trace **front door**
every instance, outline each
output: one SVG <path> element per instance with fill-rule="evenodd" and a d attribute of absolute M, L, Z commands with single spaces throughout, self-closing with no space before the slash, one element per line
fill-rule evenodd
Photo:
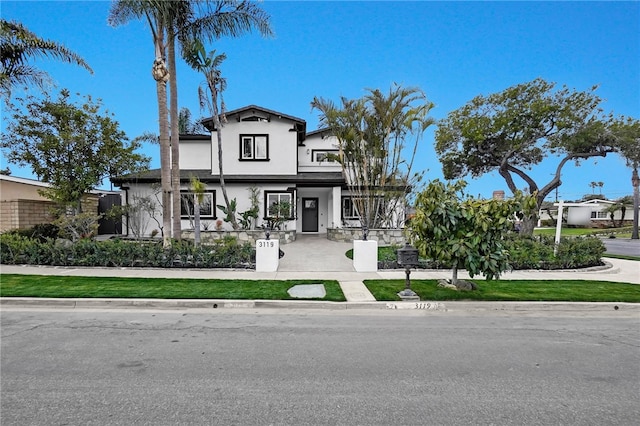
<path fill-rule="evenodd" d="M 318 232 L 318 198 L 303 198 L 302 201 L 303 204 L 302 209 L 302 232 Z"/>

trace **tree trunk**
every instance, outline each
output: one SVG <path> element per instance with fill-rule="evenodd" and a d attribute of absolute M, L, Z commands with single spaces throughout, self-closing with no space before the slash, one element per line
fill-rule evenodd
<path fill-rule="evenodd" d="M 639 227 L 640 205 L 640 198 L 639 189 L 640 179 L 638 175 L 637 167 L 635 167 L 632 173 L 633 195 L 633 213 L 634 211 L 633 221 L 632 234 L 631 239 L 639 239 L 639 232 L 638 225 Z"/>
<path fill-rule="evenodd" d="M 219 174 L 221 190 L 223 194 L 224 201 L 231 220 L 231 225 L 234 230 L 238 230 L 239 226 L 235 216 L 235 212 L 231 212 L 231 207 L 226 190 L 225 180 L 224 182 L 222 140 L 221 123 L 217 103 L 217 87 L 215 86 L 215 82 L 209 82 L 212 95 L 213 117 L 214 124 L 216 128 L 218 151 L 218 156 Z"/>
<path fill-rule="evenodd" d="M 166 84 L 169 79 L 169 74 L 166 68 L 163 57 L 164 53 L 164 45 L 162 37 L 163 31 L 162 27 L 159 25 L 160 30 L 155 41 L 155 53 L 156 57 L 152 69 L 152 73 L 153 77 L 156 81 L 159 121 L 159 136 L 161 168 L 162 205 L 163 215 L 163 246 L 168 248 L 171 244 L 171 182 L 169 129 L 167 99 L 167 91 Z"/>
<path fill-rule="evenodd" d="M 168 61 L 170 80 L 169 78 L 170 98 L 170 105 L 169 109 L 170 113 L 171 137 L 171 175 L 173 230 L 172 235 L 174 240 L 181 240 L 181 209 L 179 151 L 179 121 L 177 81 L 175 51 L 175 36 L 169 36 L 168 45 Z"/>
<path fill-rule="evenodd" d="M 200 229 L 200 202 L 195 199 L 194 200 L 194 244 L 196 247 L 200 245 L 201 236 Z"/>
<path fill-rule="evenodd" d="M 457 287 L 458 285 L 458 269 L 457 265 L 454 265 L 452 269 L 452 279 L 451 283 L 455 286 Z"/>

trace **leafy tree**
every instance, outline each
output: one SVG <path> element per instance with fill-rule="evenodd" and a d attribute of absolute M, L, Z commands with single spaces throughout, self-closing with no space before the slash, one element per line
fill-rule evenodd
<path fill-rule="evenodd" d="M 612 127 L 615 134 L 618 140 L 619 153 L 625 160 L 628 167 L 632 168 L 632 175 L 631 179 L 633 187 L 633 207 L 634 215 L 633 220 L 632 239 L 639 239 L 639 235 L 638 228 L 640 212 L 640 196 L 639 192 L 640 178 L 638 175 L 638 169 L 640 166 L 640 120 L 628 118 L 630 119 L 616 121 Z"/>
<path fill-rule="evenodd" d="M 516 215 L 536 208 L 535 200 L 518 192 L 514 198 L 509 200 L 478 200 L 464 194 L 465 182 L 461 181 L 446 184 L 435 179 L 416 197 L 416 214 L 408 223 L 408 231 L 411 239 L 422 256 L 442 263 L 452 268 L 452 284 L 459 288 L 458 269 L 466 269 L 470 275 L 484 274 L 487 279 L 493 279 L 509 268 L 509 254 L 505 247 L 504 234 L 513 228 L 513 221 Z"/>
<path fill-rule="evenodd" d="M 518 190 L 514 177 L 518 177 L 526 182 L 530 194 L 535 195 L 539 208 L 548 194 L 560 185 L 562 168 L 568 161 L 579 161 L 594 157 L 603 157 L 616 150 L 616 139 L 610 129 L 615 121 L 612 116 L 604 117 L 599 106 L 601 99 L 593 93 L 597 87 L 582 92 L 571 90 L 565 86 L 555 91 L 555 85 L 539 78 L 530 82 L 517 85 L 488 96 L 478 96 L 462 107 L 450 113 L 439 124 L 436 133 L 436 151 L 443 166 L 444 177 L 448 179 L 461 178 L 467 175 L 475 177 L 497 170 L 513 193 Z M 546 185 L 542 186 L 535 182 L 529 170 L 551 155 L 561 158 L 554 175 Z M 537 218 L 537 210 L 524 219 L 521 234 L 531 234 Z"/>
<path fill-rule="evenodd" d="M 19 85 L 33 85 L 42 89 L 51 81 L 46 72 L 40 70 L 29 64 L 30 60 L 38 58 L 51 58 L 78 65 L 93 73 L 89 65 L 78 55 L 59 43 L 41 38 L 26 28 L 21 23 L 0 19 L 0 95 L 8 102 L 13 88 Z"/>
<path fill-rule="evenodd" d="M 51 184 L 51 188 L 45 191 L 47 197 L 64 205 L 74 208 L 78 214 L 82 211 L 82 196 L 99 185 L 103 179 L 141 170 L 148 166 L 149 158 L 135 152 L 141 146 L 136 142 L 129 142 L 124 132 L 118 128 L 118 122 L 113 119 L 111 114 L 101 111 L 102 105 L 100 101 L 94 102 L 90 96 L 85 96 L 83 105 L 76 105 L 70 102 L 70 93 L 66 90 L 62 90 L 57 100 L 52 100 L 48 95 L 42 100 L 30 96 L 23 100 L 23 108 L 11 105 L 12 119 L 2 137 L 0 145 L 5 152 L 9 162 L 30 167 L 40 180 Z"/>
<path fill-rule="evenodd" d="M 184 53 L 185 61 L 195 70 L 204 74 L 206 81 L 206 89 L 201 85 L 198 92 L 201 106 L 208 105 L 211 112 L 214 124 L 214 130 L 216 131 L 218 152 L 218 169 L 221 189 L 227 212 L 232 212 L 232 207 L 226 189 L 223 167 L 222 130 L 222 125 L 221 114 L 224 120 L 224 102 L 222 98 L 222 93 L 226 88 L 226 79 L 221 76 L 220 65 L 226 58 L 225 53 L 217 55 L 215 49 L 207 54 L 202 42 L 195 40 Z M 233 209 L 233 214 L 228 213 L 227 217 L 234 230 L 240 229 L 235 214 L 235 209 Z M 220 109 L 218 106 L 218 97 L 220 97 Z"/>
<path fill-rule="evenodd" d="M 380 90 L 370 90 L 363 98 L 352 100 L 341 98 L 341 105 L 337 106 L 331 101 L 315 97 L 310 105 L 321 113 L 320 120 L 321 124 L 329 128 L 339 141 L 339 154 L 336 159 L 343 167 L 352 201 L 358 211 L 362 226 L 370 229 L 385 226 L 400 226 L 397 221 L 399 209 L 405 205 L 407 192 L 421 179 L 421 173 L 412 174 L 412 168 L 418 144 L 424 132 L 435 121 L 428 115 L 433 105 L 420 89 L 413 87 L 405 88 L 395 84 L 386 95 Z M 408 158 L 403 157 L 408 153 Z"/>

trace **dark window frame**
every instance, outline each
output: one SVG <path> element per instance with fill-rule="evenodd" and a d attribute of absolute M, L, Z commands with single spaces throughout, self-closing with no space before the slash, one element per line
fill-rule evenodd
<path fill-rule="evenodd" d="M 325 158 L 321 160 L 317 160 L 316 157 L 317 154 L 329 154 L 337 155 L 340 151 L 336 149 L 313 149 L 311 152 L 311 162 L 315 162 L 320 163 L 324 162 L 331 163 L 338 163 L 337 161 L 332 159 L 328 159 L 326 155 L 325 156 Z"/>
<path fill-rule="evenodd" d="M 269 152 L 269 134 L 239 134 L 239 161 L 270 161 Z M 256 158 L 256 138 L 261 138 L 265 138 L 265 158 Z M 251 139 L 251 153 L 250 157 L 246 156 L 245 157 L 244 142 L 249 139 Z"/>
<path fill-rule="evenodd" d="M 195 204 L 195 194 L 193 191 L 185 190 L 180 190 L 181 204 L 181 219 L 188 219 L 193 216 L 194 212 L 189 213 L 186 206 L 185 207 L 186 196 L 191 195 L 193 201 L 189 203 L 189 207 L 193 207 Z M 216 190 L 208 190 L 204 192 L 204 196 L 211 196 L 210 213 L 203 214 L 201 205 L 200 219 L 217 219 L 216 196 Z"/>

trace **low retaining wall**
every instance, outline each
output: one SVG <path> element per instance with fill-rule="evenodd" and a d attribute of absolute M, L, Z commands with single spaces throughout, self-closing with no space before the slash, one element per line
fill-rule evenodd
<path fill-rule="evenodd" d="M 404 245 L 406 240 L 403 229 L 370 229 L 368 235 L 368 239 L 377 241 L 381 245 Z M 362 240 L 362 228 L 329 228 L 327 231 L 327 239 L 340 242 L 351 242 L 354 240 Z"/>
<path fill-rule="evenodd" d="M 216 241 L 228 236 L 235 237 L 240 242 L 248 242 L 255 246 L 256 240 L 265 238 L 265 230 L 239 230 L 237 231 L 201 231 L 200 236 L 203 243 Z M 278 239 L 281 244 L 285 244 L 290 243 L 296 240 L 296 230 L 291 230 L 279 231 L 271 231 L 270 236 L 271 239 Z M 182 239 L 194 240 L 194 230 L 182 230 Z"/>

